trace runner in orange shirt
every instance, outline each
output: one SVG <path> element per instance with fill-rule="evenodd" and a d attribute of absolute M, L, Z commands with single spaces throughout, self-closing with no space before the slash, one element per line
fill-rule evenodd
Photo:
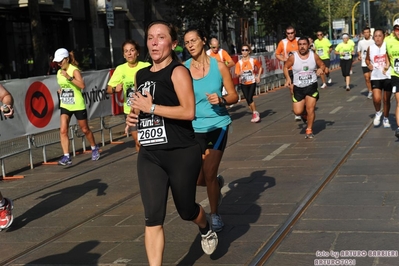
<path fill-rule="evenodd" d="M 251 58 L 250 57 L 251 50 L 249 45 L 245 44 L 242 47 L 242 58 L 236 63 L 235 68 L 235 73 L 239 78 L 239 83 L 242 91 L 249 107 L 252 112 L 252 117 L 251 122 L 256 123 L 260 121 L 260 116 L 258 111 L 257 113 L 255 104 L 253 100 L 253 96 L 255 92 L 256 87 L 256 83 L 260 83 L 260 76 L 262 72 L 262 67 L 260 63 L 257 59 Z"/>
<path fill-rule="evenodd" d="M 278 45 L 276 50 L 275 53 L 277 59 L 283 62 L 286 62 L 291 53 L 295 51 L 298 51 L 298 45 L 297 40 L 300 38 L 296 37 L 296 32 L 294 27 L 290 26 L 288 26 L 285 33 L 287 37 L 281 40 Z M 292 81 L 293 77 L 292 69 L 291 67 L 288 71 Z M 295 119 L 296 121 L 300 121 L 301 120 L 301 116 L 299 116 L 295 115 Z M 293 92 L 293 87 L 292 83 L 289 87 L 292 96 Z"/>
<path fill-rule="evenodd" d="M 212 37 L 210 40 L 209 44 L 210 48 L 206 52 L 207 55 L 214 58 L 218 61 L 223 63 L 230 69 L 236 65 L 230 56 L 227 51 L 221 48 L 220 47 L 218 39 L 216 37 Z M 222 95 L 226 95 L 227 93 L 226 89 L 223 86 L 222 91 Z"/>
<path fill-rule="evenodd" d="M 234 62 L 228 53 L 228 52 L 221 48 L 220 48 L 218 39 L 214 37 L 210 39 L 210 49 L 206 51 L 207 55 L 208 55 L 215 58 L 216 60 L 226 64 L 226 65 L 229 69 L 235 66 L 235 64 Z"/>

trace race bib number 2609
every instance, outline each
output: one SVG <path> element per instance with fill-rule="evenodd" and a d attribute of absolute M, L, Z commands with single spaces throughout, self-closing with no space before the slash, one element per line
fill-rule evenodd
<path fill-rule="evenodd" d="M 140 118 L 138 126 L 138 140 L 142 146 L 146 146 L 164 144 L 168 143 L 165 126 L 163 117 L 155 115 L 151 115 L 144 118 Z"/>

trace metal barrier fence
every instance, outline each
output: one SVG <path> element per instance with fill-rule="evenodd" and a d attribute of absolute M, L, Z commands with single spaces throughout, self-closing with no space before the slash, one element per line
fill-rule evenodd
<path fill-rule="evenodd" d="M 27 152 L 29 153 L 29 164 L 31 169 L 34 169 L 33 159 L 33 148 L 41 148 L 43 156 L 43 163 L 48 163 L 47 160 L 46 147 L 55 144 L 60 143 L 60 136 L 59 129 L 57 129 L 35 134 L 29 135 L 25 137 L 21 137 L 5 141 L 0 142 L 0 159 L 2 171 L 2 175 L 0 179 L 6 179 L 5 159 L 12 156 Z M 105 146 L 105 130 L 109 130 L 110 142 L 112 142 L 112 129 L 117 126 L 124 124 L 125 120 L 124 116 L 108 116 L 106 117 L 101 117 L 97 119 L 93 119 L 89 124 L 93 133 L 96 132 L 100 132 L 102 145 Z M 75 137 L 82 138 L 82 143 L 83 151 L 87 150 L 86 149 L 85 136 L 77 124 L 69 127 L 69 138 L 73 156 L 76 156 L 76 150 Z"/>
<path fill-rule="evenodd" d="M 60 143 L 60 132 L 58 128 L 57 130 L 53 130 L 37 134 L 31 136 L 31 141 L 33 146 L 37 148 L 42 148 L 43 158 L 43 163 L 47 163 L 46 147 L 50 145 Z M 73 126 L 69 126 L 69 138 L 72 148 L 73 157 L 74 156 L 76 156 L 76 152 L 74 139 L 73 130 Z"/>
<path fill-rule="evenodd" d="M 108 130 L 109 132 L 109 139 L 112 144 L 113 141 L 112 128 L 117 126 L 125 124 L 126 119 L 125 115 L 119 115 L 115 116 L 111 116 L 103 117 L 101 121 L 102 123 L 103 128 Z"/>
<path fill-rule="evenodd" d="M 27 136 L 25 137 L 21 137 L 6 141 L 0 142 L 0 157 L 2 172 L 2 178 L 6 177 L 5 164 L 4 159 L 25 152 L 29 152 L 30 167 L 33 169 L 33 163 L 31 145 L 31 136 Z"/>

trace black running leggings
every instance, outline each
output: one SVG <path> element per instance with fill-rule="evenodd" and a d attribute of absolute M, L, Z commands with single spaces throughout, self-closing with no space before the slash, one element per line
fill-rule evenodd
<path fill-rule="evenodd" d="M 247 103 L 249 106 L 253 101 L 253 96 L 255 92 L 256 87 L 256 83 L 251 83 L 253 84 L 247 84 L 249 85 L 244 84 L 240 84 L 241 88 L 241 90 L 243 93 Z"/>
<path fill-rule="evenodd" d="M 138 156 L 137 165 L 138 177 L 145 214 L 145 220 L 146 226 L 152 226 L 163 225 L 166 213 L 169 187 L 171 188 L 173 199 L 178 212 L 183 220 L 192 221 L 198 217 L 200 210 L 199 205 L 195 202 L 196 196 L 196 185 L 202 163 L 202 158 L 201 149 L 199 144 L 194 146 L 169 150 L 162 150 L 148 151 L 145 147 L 141 147 Z"/>
<path fill-rule="evenodd" d="M 352 59 L 346 60 L 340 59 L 340 63 L 341 71 L 343 77 L 350 76 L 350 71 L 352 64 Z"/>

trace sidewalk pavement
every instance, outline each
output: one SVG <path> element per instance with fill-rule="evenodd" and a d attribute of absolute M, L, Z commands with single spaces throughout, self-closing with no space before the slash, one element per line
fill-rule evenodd
<path fill-rule="evenodd" d="M 373 112 L 372 100 L 368 100 L 360 65 L 355 64 L 352 79 L 353 89 L 347 93 L 343 88 L 343 79 L 338 71 L 332 73 L 333 84 L 320 92 L 314 128 L 315 139 L 305 139 L 305 124 L 294 121 L 288 89 L 275 90 L 254 98 L 262 119 L 260 123 L 250 123 L 251 115 L 244 100 L 230 109 L 233 122 L 229 134 L 228 144 L 218 172 L 224 176 L 226 183 L 222 190 L 224 197 L 220 210 L 226 228 L 219 235 L 219 247 L 210 257 L 202 253 L 197 226 L 179 218 L 170 195 L 165 223 L 166 243 L 164 265 L 248 265 L 253 257 L 267 242 L 295 209 L 308 192 L 324 177 L 329 175 L 339 166 L 331 183 L 319 195 L 277 250 L 265 265 L 313 265 L 324 251 L 359 250 L 398 250 L 398 215 L 399 191 L 397 169 L 399 143 L 394 136 L 395 118 L 390 115 L 391 129 L 371 127 Z M 103 146 L 101 160 L 93 162 L 89 154 L 77 155 L 69 168 L 49 164 L 19 171 L 24 179 L 0 183 L 3 195 L 15 201 L 14 224 L 6 231 L 1 232 L 0 242 L 2 247 L 0 265 L 53 265 L 57 264 L 82 265 L 148 265 L 143 242 L 144 220 L 136 173 L 136 155 L 131 138 L 124 138 L 124 144 Z M 357 265 L 399 265 L 398 258 L 359 258 L 350 255 L 347 259 L 356 259 Z M 198 187 L 197 200 L 209 211 L 206 189 Z M 339 164 L 349 150 L 351 154 L 344 163 Z"/>

